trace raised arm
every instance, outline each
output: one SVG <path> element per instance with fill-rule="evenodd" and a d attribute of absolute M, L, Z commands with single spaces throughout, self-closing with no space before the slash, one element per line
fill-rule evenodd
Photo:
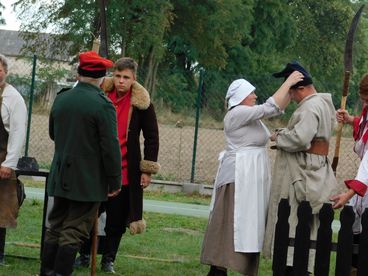
<path fill-rule="evenodd" d="M 290 101 L 290 97 L 289 93 L 290 87 L 303 80 L 304 77 L 303 74 L 297 71 L 294 71 L 284 82 L 280 87 L 274 94 L 272 97 L 273 97 L 276 103 L 280 108 L 282 110 L 284 110 Z"/>

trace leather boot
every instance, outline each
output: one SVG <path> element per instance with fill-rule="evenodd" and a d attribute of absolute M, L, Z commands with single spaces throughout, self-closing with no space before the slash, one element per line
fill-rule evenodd
<path fill-rule="evenodd" d="M 80 267 L 88 268 L 90 264 L 90 254 L 88 254 L 80 253 L 80 254 L 75 260 L 74 264 L 74 268 L 82 268 Z"/>
<path fill-rule="evenodd" d="M 0 265 L 4 265 L 5 263 L 4 251 L 5 245 L 6 229 L 7 228 L 0 228 Z"/>
<path fill-rule="evenodd" d="M 54 265 L 56 256 L 58 249 L 58 244 L 48 243 L 44 243 L 43 248 L 42 254 L 41 265 L 40 276 L 53 276 L 54 274 Z"/>
<path fill-rule="evenodd" d="M 105 249 L 101 262 L 101 270 L 105 272 L 111 273 L 115 273 L 114 267 L 114 263 L 115 259 L 119 246 L 121 238 L 121 236 L 119 237 L 108 237 L 107 235 L 105 243 Z"/>
<path fill-rule="evenodd" d="M 59 247 L 56 256 L 54 270 L 55 268 L 55 275 L 62 276 L 68 276 L 72 275 L 74 262 L 79 248 L 77 246 L 73 245 L 65 245 Z"/>

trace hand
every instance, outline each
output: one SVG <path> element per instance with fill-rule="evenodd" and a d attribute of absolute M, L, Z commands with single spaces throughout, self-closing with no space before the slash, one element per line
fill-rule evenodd
<path fill-rule="evenodd" d="M 289 86 L 290 87 L 296 84 L 304 79 L 304 75 L 298 71 L 294 71 L 293 73 L 289 75 L 289 76 L 285 81 Z"/>
<path fill-rule="evenodd" d="M 352 124 L 354 119 L 354 117 L 349 115 L 348 111 L 343 109 L 338 109 L 336 112 L 336 119 L 338 123 L 344 123 Z"/>
<path fill-rule="evenodd" d="M 13 170 L 10 168 L 1 166 L 0 169 L 0 178 L 3 179 L 10 179 Z"/>
<path fill-rule="evenodd" d="M 151 181 L 151 174 L 146 173 L 142 173 L 141 178 L 141 186 L 143 189 L 149 186 Z"/>
<path fill-rule="evenodd" d="M 120 193 L 121 189 L 120 187 L 119 189 L 112 192 L 108 193 L 108 197 L 114 197 L 118 195 Z"/>
<path fill-rule="evenodd" d="M 276 131 L 272 133 L 270 137 L 271 142 L 272 141 L 276 141 L 278 133 L 278 131 L 277 133 Z"/>
<path fill-rule="evenodd" d="M 333 209 L 341 208 L 342 207 L 355 195 L 355 191 L 351 189 L 348 190 L 348 191 L 340 193 L 340 194 L 330 197 L 332 198 L 329 199 L 335 203 L 332 206 Z"/>

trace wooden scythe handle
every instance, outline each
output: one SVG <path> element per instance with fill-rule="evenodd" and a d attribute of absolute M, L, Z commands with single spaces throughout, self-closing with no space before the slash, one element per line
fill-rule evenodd
<path fill-rule="evenodd" d="M 96 276 L 96 263 L 97 249 L 97 245 L 98 227 L 98 211 L 97 211 L 95 220 L 93 228 L 92 244 L 91 251 L 91 276 Z"/>
<path fill-rule="evenodd" d="M 333 160 L 332 164 L 332 168 L 334 172 L 335 176 L 336 175 L 336 171 L 339 159 L 339 154 L 341 138 L 343 123 L 339 123 L 337 128 L 336 131 L 336 136 L 335 151 Z M 343 94 L 343 95 L 341 99 L 341 103 L 340 108 L 345 110 L 346 106 L 347 94 L 348 94 L 349 88 L 350 72 L 346 71 L 344 75 Z"/>

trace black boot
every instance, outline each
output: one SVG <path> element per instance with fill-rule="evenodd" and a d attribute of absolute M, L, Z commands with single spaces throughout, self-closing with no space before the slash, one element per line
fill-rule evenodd
<path fill-rule="evenodd" d="M 114 263 L 115 259 L 119 246 L 121 238 L 121 236 L 119 237 L 106 237 L 105 245 L 105 249 L 101 262 L 101 270 L 105 272 L 111 273 L 115 273 L 114 268 Z"/>
<path fill-rule="evenodd" d="M 226 269 L 221 269 L 215 266 L 211 265 L 209 273 L 208 272 L 207 276 L 227 276 L 227 272 Z"/>
<path fill-rule="evenodd" d="M 80 256 L 76 258 L 74 265 L 74 268 L 78 268 L 83 267 L 88 268 L 90 264 L 90 258 L 92 243 L 93 231 L 91 231 L 88 239 L 84 240 L 79 251 Z"/>
<path fill-rule="evenodd" d="M 55 275 L 60 276 L 68 276 L 72 275 L 74 262 L 79 248 L 77 246 L 71 245 L 65 245 L 59 247 L 56 256 L 54 270 L 55 268 Z"/>
<path fill-rule="evenodd" d="M 80 267 L 88 268 L 90 264 L 90 254 L 88 254 L 80 253 L 80 254 L 75 260 L 74 264 L 74 268 L 82 268 Z"/>
<path fill-rule="evenodd" d="M 7 228 L 0 228 L 0 265 L 4 265 L 5 263 L 4 251 L 5 245 L 6 229 Z"/>
<path fill-rule="evenodd" d="M 40 276 L 50 276 L 54 275 L 54 265 L 56 256 L 58 249 L 58 244 L 46 243 L 44 243 L 43 248 L 42 254 L 41 265 Z"/>
<path fill-rule="evenodd" d="M 285 272 L 285 276 L 294 276 L 293 267 L 289 266 L 287 266 Z"/>

